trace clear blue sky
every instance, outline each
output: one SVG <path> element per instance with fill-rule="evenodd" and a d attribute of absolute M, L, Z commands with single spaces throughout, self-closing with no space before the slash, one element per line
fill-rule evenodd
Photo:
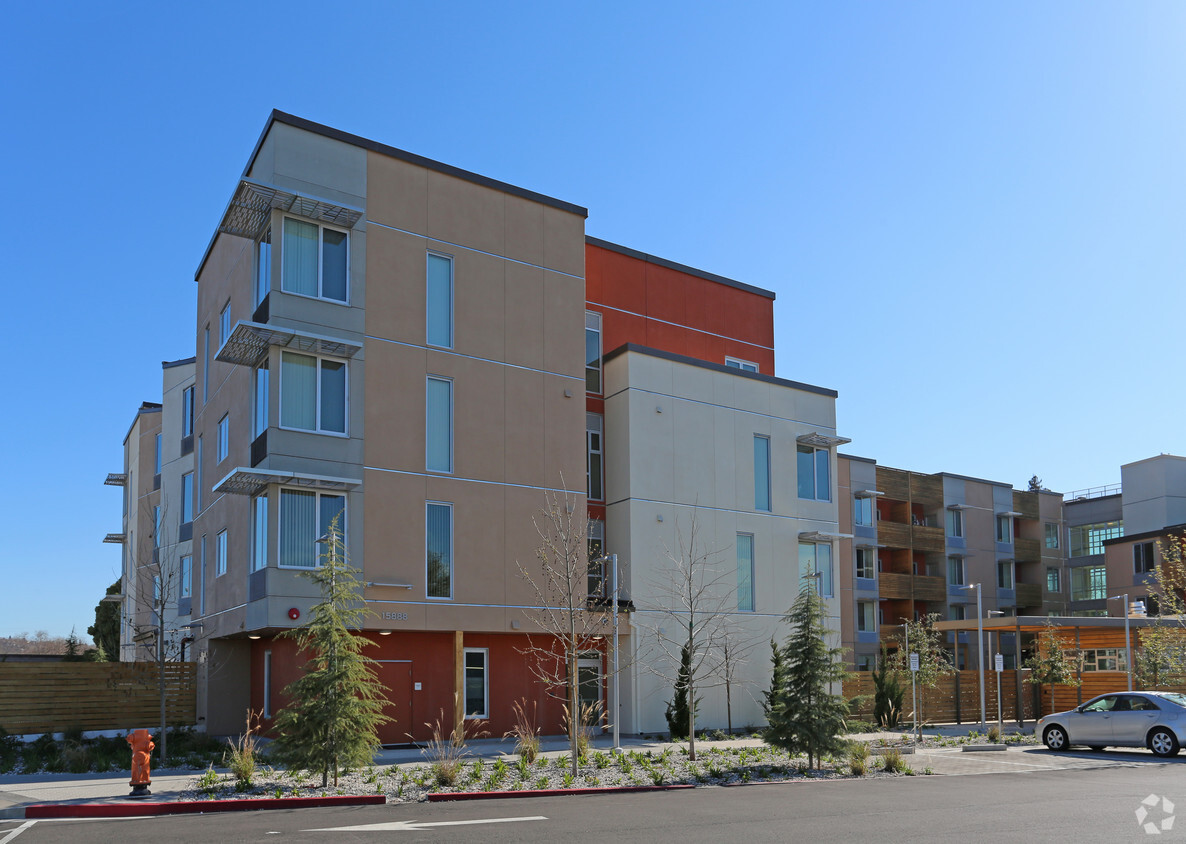
<path fill-rule="evenodd" d="M 160 399 L 161 361 L 194 354 L 194 269 L 272 107 L 589 207 L 590 234 L 776 291 L 777 374 L 838 389 L 840 432 L 854 440 L 847 450 L 895 467 L 973 475 L 1023 485 L 1035 472 L 1058 491 L 1119 481 L 1119 465 L 1161 452 L 1186 453 L 1178 379 L 1186 238 L 1186 5 L 1179 3 L 966 3 L 939 2 L 714 4 L 680 3 L 10 3 L 0 35 L 4 247 L 10 360 L 4 371 L 8 412 L 0 415 L 8 538 L 1 553 L 0 633 L 85 631 L 103 589 L 119 575 L 119 549 L 99 541 L 120 526 L 120 494 L 101 480 L 123 466 L 121 444 L 139 401 Z"/>

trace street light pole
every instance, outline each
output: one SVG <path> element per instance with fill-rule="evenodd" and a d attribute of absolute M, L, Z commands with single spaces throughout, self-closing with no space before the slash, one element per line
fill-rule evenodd
<path fill-rule="evenodd" d="M 985 677 L 984 670 L 984 640 L 981 587 L 980 583 L 960 587 L 965 590 L 976 589 L 977 605 L 978 640 L 978 659 L 980 703 L 980 726 L 982 731 L 986 729 Z"/>
<path fill-rule="evenodd" d="M 998 733 L 1003 732 L 1002 699 L 1001 682 L 1002 676 L 1001 671 L 996 664 L 996 659 L 999 654 L 992 648 L 992 631 L 989 632 L 989 646 L 990 656 L 993 660 L 993 665 L 996 676 L 997 710 L 998 720 Z M 1005 612 L 998 610 L 989 610 L 987 614 L 990 618 L 996 616 L 1003 616 Z M 1002 632 L 998 631 L 996 637 L 997 645 L 1001 643 Z"/>
<path fill-rule="evenodd" d="M 912 693 L 912 699 L 914 730 L 917 740 L 921 743 L 920 727 L 918 719 L 916 682 L 917 672 L 911 669 Z M 910 661 L 909 630 L 908 626 L 909 622 L 907 619 L 903 619 L 903 624 L 905 635 L 904 640 L 904 644 L 907 654 L 907 667 L 910 668 Z"/>
<path fill-rule="evenodd" d="M 609 555 L 612 567 L 613 619 L 612 662 L 612 714 L 613 748 L 615 752 L 620 751 L 619 712 L 619 617 L 618 554 Z"/>
<path fill-rule="evenodd" d="M 1124 603 L 1123 607 L 1124 615 L 1124 622 L 1126 649 L 1126 667 L 1128 691 L 1133 691 L 1133 675 L 1130 630 L 1130 614 L 1129 593 L 1122 594 L 1124 595 L 1109 596 L 1109 599 L 1113 599 L 1122 598 Z"/>

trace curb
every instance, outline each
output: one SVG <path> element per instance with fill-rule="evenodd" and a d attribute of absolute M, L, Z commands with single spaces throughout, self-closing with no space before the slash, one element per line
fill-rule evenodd
<path fill-rule="evenodd" d="M 998 744 L 989 744 L 967 745 L 962 746 L 962 752 L 999 752 L 1008 750 L 1008 745 L 1003 743 Z"/>
<path fill-rule="evenodd" d="M 594 787 L 586 788 L 527 790 L 480 792 L 461 792 L 428 794 L 426 798 L 427 802 L 439 802 L 496 799 L 591 795 L 637 793 L 691 789 L 697 788 L 695 784 L 674 784 L 655 786 Z"/>
<path fill-rule="evenodd" d="M 27 819 L 74 818 L 113 818 L 243 811 L 386 804 L 385 795 L 356 796 L 301 797 L 133 803 L 33 804 L 25 807 L 23 816 Z"/>

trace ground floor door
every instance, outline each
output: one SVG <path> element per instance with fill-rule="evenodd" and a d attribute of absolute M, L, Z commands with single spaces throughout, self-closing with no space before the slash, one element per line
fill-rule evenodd
<path fill-rule="evenodd" d="M 385 694 L 387 702 L 382 712 L 392 720 L 380 726 L 378 733 L 381 745 L 407 744 L 412 742 L 411 736 L 415 731 L 413 723 L 412 698 L 413 691 L 412 676 L 412 662 L 399 660 L 381 660 L 375 667 L 378 678 L 387 689 Z"/>

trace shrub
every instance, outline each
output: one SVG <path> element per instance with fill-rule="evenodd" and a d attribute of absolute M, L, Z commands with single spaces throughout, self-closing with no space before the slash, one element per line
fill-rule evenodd
<path fill-rule="evenodd" d="M 907 768 L 904 757 L 900 749 L 896 747 L 886 747 L 880 751 L 883 771 L 894 773 L 903 773 Z"/>
<path fill-rule="evenodd" d="M 540 746 L 539 737 L 539 729 L 536 725 L 536 716 L 537 704 L 533 700 L 530 715 L 526 710 L 526 698 L 522 699 L 512 705 L 515 721 L 514 725 L 503 737 L 513 737 L 515 741 L 515 752 L 529 764 L 533 763 L 539 752 Z"/>
<path fill-rule="evenodd" d="M 257 765 L 256 760 L 257 740 L 253 734 L 259 727 L 259 714 L 248 710 L 246 718 L 246 728 L 244 734 L 236 741 L 228 739 L 228 748 L 224 754 L 224 764 L 230 769 L 236 780 L 236 790 L 245 791 L 251 788 Z"/>
<path fill-rule="evenodd" d="M 208 796 L 214 796 L 221 788 L 219 775 L 215 771 L 211 765 L 198 781 L 197 786 L 200 791 Z"/>
<path fill-rule="evenodd" d="M 996 725 L 992 725 L 987 732 L 987 738 L 992 743 L 1000 743 L 1001 739 L 1001 729 Z"/>
<path fill-rule="evenodd" d="M 863 742 L 858 742 L 854 741 L 849 744 L 847 756 L 847 764 L 852 775 L 857 776 L 863 776 L 868 772 L 870 752 L 869 746 Z"/>
<path fill-rule="evenodd" d="M 466 754 L 465 742 L 468 737 L 477 738 L 488 734 L 482 728 L 486 722 L 463 720 L 448 730 L 444 727 L 444 713 L 443 708 L 435 722 L 425 724 L 432 730 L 432 739 L 427 742 L 425 750 L 431 761 L 430 770 L 437 785 L 447 787 L 454 785 L 462 769 L 462 759 Z M 455 712 L 461 707 L 460 695 L 455 694 Z M 467 732 L 472 731 L 467 737 Z"/>

